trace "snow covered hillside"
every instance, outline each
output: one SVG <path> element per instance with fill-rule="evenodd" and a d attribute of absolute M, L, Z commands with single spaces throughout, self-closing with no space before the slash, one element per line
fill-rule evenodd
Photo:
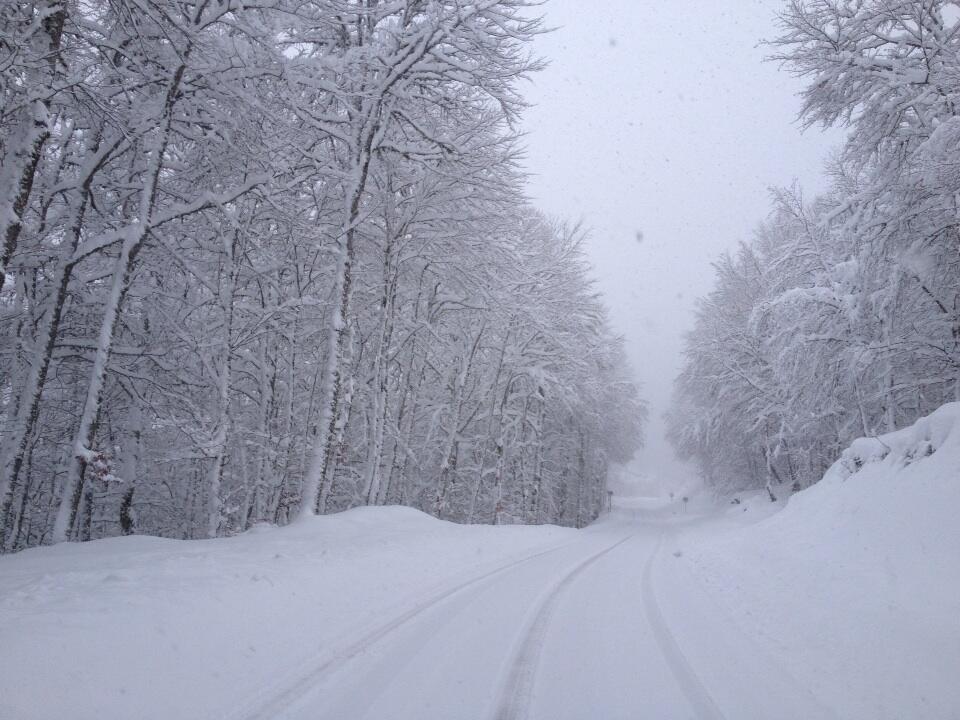
<path fill-rule="evenodd" d="M 701 537 L 687 557 L 733 618 L 786 661 L 788 670 L 845 718 L 960 718 L 960 538 L 960 403 L 951 403 L 906 429 L 853 443 L 819 483 L 791 497 L 785 509 L 760 522 Z M 728 515 L 750 515 L 736 505 Z"/>

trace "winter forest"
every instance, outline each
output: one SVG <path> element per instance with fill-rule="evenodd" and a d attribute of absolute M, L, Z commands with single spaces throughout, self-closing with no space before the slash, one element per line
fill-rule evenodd
<path fill-rule="evenodd" d="M 960 718 L 960 41 L 959 0 L 0 0 L 0 720 L 940 720 Z"/>
<path fill-rule="evenodd" d="M 608 463 L 629 459 L 640 442 L 644 408 L 582 256 L 583 229 L 542 215 L 526 201 L 517 118 L 525 105 L 517 85 L 540 66 L 527 47 L 542 26 L 528 0 L 468 2 L 323 0 L 267 2 L 150 0 L 6 2 L 0 12 L 0 221 L 2 225 L 0 539 L 2 550 L 133 533 L 188 538 L 215 536 L 360 505 L 405 504 L 458 522 L 586 524 L 603 503 Z"/>
<path fill-rule="evenodd" d="M 292 3 L 40 0 L 6 4 L 0 15 L 0 217 L 2 244 L 0 307 L 0 548 L 5 549 L 134 533 L 184 538 L 210 537 L 360 505 L 405 504 L 457 522 L 585 524 L 604 503 L 608 466 L 629 459 L 641 444 L 645 406 L 588 270 L 580 226 L 542 215 L 524 197 L 521 82 L 543 66 L 528 47 L 545 26 L 528 0 L 453 2 L 321 0 Z M 960 51 L 952 2 L 793 0 L 783 9 L 769 55 L 804 82 L 802 122 L 849 127 L 848 139 L 827 167 L 830 191 L 810 198 L 797 186 L 773 192 L 771 215 L 747 242 L 715 262 L 716 288 L 699 304 L 669 418 L 670 440 L 717 489 L 805 487 L 817 480 L 852 439 L 901 428 L 960 395 L 960 243 L 957 221 Z"/>
<path fill-rule="evenodd" d="M 921 0 L 790 0 L 780 17 L 780 35 L 769 44 L 772 59 L 803 80 L 802 122 L 848 127 L 848 139 L 828 165 L 829 191 L 809 198 L 797 186 L 773 192 L 771 217 L 757 229 L 752 240 L 715 262 L 716 288 L 700 302 L 685 347 L 685 359 L 669 420 L 669 433 L 680 453 L 697 461 L 707 483 L 726 490 L 765 486 L 773 497 L 779 484 L 797 490 L 816 482 L 854 439 L 874 436 L 907 426 L 946 403 L 960 399 L 960 98 L 960 7 L 951 1 Z"/>

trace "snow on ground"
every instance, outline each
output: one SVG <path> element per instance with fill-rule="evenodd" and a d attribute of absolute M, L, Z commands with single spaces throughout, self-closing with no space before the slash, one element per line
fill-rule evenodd
<path fill-rule="evenodd" d="M 409 508 L 361 508 L 279 529 L 264 527 L 234 538 L 198 541 L 131 537 L 29 550 L 0 559 L 0 719 L 35 720 L 69 717 L 77 720 L 218 718 L 228 709 L 253 705 L 264 686 L 318 661 L 326 649 L 338 647 L 435 592 L 534 551 L 573 541 L 576 531 L 552 527 L 466 527 L 437 521 Z"/>
<path fill-rule="evenodd" d="M 688 503 L 633 494 L 618 501 L 613 512 L 588 529 L 455 526 L 404 508 L 359 509 L 282 528 L 260 528 L 236 538 L 189 542 L 133 537 L 31 550 L 0 559 L 0 719 L 352 720 L 595 719 L 860 720 L 960 719 L 960 403 L 898 433 L 855 443 L 819 484 L 778 504 L 752 497 L 720 509 L 693 495 Z"/>
<path fill-rule="evenodd" d="M 690 541 L 684 557 L 740 628 L 776 653 L 782 666 L 844 718 L 960 719 L 960 403 L 952 403 L 907 429 L 876 438 L 857 441 L 816 485 L 791 497 L 784 510 L 747 527 L 731 523 L 725 531 L 713 526 Z M 764 513 L 763 502 L 730 507 L 727 514 L 732 521 Z M 767 683 L 770 676 L 758 676 L 757 685 Z"/>

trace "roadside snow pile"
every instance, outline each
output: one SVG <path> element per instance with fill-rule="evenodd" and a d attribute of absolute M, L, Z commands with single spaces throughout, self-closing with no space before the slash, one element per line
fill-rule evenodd
<path fill-rule="evenodd" d="M 782 511 L 751 526 L 732 527 L 722 540 L 701 543 L 687 555 L 739 627 L 762 643 L 775 645 L 792 663 L 786 670 L 804 682 L 842 718 L 960 718 L 960 539 L 960 403 L 950 403 L 906 429 L 875 438 L 857 440 L 828 471 L 821 482 L 793 496 Z"/>
<path fill-rule="evenodd" d="M 78 720 L 220 718 L 255 703 L 259 690 L 296 674 L 343 644 L 343 639 L 360 636 L 428 597 L 541 548 L 573 540 L 575 531 L 554 527 L 514 527 L 461 526 L 436 520 L 409 508 L 364 508 L 301 522 L 285 528 L 261 527 L 240 536 L 215 540 L 179 541 L 147 537 L 129 537 L 29 550 L 0 559 L 0 719 L 34 720 L 68 717 Z"/>
<path fill-rule="evenodd" d="M 818 487 L 833 485 L 844 481 L 856 474 L 861 482 L 872 471 L 882 477 L 890 475 L 916 462 L 932 456 L 937 451 L 945 447 L 948 455 L 953 451 L 952 459 L 956 460 L 956 453 L 960 453 L 960 402 L 945 405 L 930 415 L 919 420 L 910 427 L 874 438 L 859 438 L 842 454 L 840 459 L 828 470 Z M 960 472 L 953 475 L 955 483 L 960 481 Z"/>

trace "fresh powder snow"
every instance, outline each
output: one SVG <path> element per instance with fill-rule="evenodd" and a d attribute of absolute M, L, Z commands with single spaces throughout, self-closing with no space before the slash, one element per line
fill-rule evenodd
<path fill-rule="evenodd" d="M 819 484 L 774 505 L 762 494 L 720 507 L 699 496 L 690 501 L 621 495 L 610 513 L 588 528 L 463 526 L 442 522 L 405 507 L 365 508 L 305 520 L 285 528 L 259 527 L 233 538 L 187 541 L 131 537 L 29 550 L 0 560 L 0 625 L 3 629 L 0 716 L 28 720 L 58 717 L 167 719 L 366 718 L 684 718 L 950 718 L 960 713 L 960 688 L 954 678 L 960 659 L 960 530 L 955 510 L 960 504 L 960 404 L 952 404 L 907 429 L 852 446 Z"/>

